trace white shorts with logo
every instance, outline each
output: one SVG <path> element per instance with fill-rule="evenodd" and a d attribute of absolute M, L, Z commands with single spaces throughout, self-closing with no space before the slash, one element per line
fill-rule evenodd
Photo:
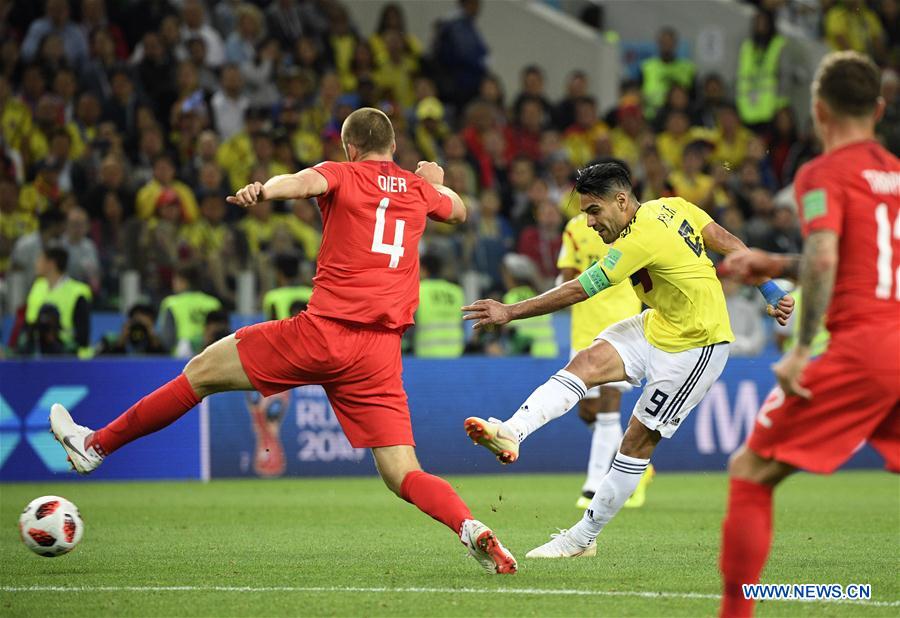
<path fill-rule="evenodd" d="M 600 397 L 600 388 L 611 388 L 616 390 L 623 394 L 629 392 L 634 388 L 632 384 L 627 381 L 617 381 L 588 389 L 586 395 L 581 399 L 596 399 Z M 570 354 L 570 361 L 575 357 L 580 350 L 571 349 Z"/>
<path fill-rule="evenodd" d="M 690 412 L 703 398 L 722 372 L 729 356 L 729 343 L 723 342 L 674 353 L 666 352 L 650 344 L 645 336 L 643 324 L 646 311 L 610 326 L 597 336 L 612 345 L 623 360 L 626 374 L 630 383 L 638 387 L 642 380 L 646 380 L 643 391 L 633 410 L 633 415 L 649 429 L 659 431 L 663 437 L 671 437 Z"/>

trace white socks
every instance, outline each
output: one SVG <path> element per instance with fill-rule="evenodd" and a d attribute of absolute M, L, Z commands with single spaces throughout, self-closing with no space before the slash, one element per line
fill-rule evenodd
<path fill-rule="evenodd" d="M 513 416 L 504 423 L 505 427 L 517 436 L 520 443 L 530 434 L 548 422 L 563 415 L 576 405 L 586 394 L 587 388 L 581 379 L 566 370 L 560 370 L 550 378 L 547 382 L 536 389 Z"/>
<path fill-rule="evenodd" d="M 581 521 L 569 530 L 569 535 L 579 546 L 586 547 L 596 538 L 604 527 L 618 512 L 636 488 L 649 462 L 649 459 L 638 459 L 617 453 L 608 474 L 604 477 Z"/>
<path fill-rule="evenodd" d="M 618 451 L 623 435 L 619 412 L 605 412 L 596 414 L 596 419 L 593 425 L 593 430 L 587 474 L 582 490 L 584 492 L 596 493 L 600 484 L 610 468 L 613 458 Z"/>

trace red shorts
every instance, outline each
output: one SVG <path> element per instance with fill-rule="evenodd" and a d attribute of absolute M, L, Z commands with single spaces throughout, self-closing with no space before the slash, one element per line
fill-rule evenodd
<path fill-rule="evenodd" d="M 362 448 L 401 445 L 414 445 L 407 398 L 402 382 L 401 337 L 400 332 L 320 317 L 304 312 L 289 319 L 264 322 L 239 329 L 235 334 L 238 341 L 237 348 L 243 368 L 254 387 L 266 397 L 300 385 L 319 384 L 323 386 L 346 436 L 353 447 Z"/>
<path fill-rule="evenodd" d="M 810 363 L 802 375 L 801 383 L 812 391 L 812 399 L 808 400 L 793 396 L 786 398 L 782 390 L 776 386 L 763 404 L 748 442 L 749 448 L 764 458 L 774 459 L 811 472 L 831 473 L 845 463 L 865 442 L 869 442 L 884 458 L 887 470 L 900 472 L 900 329 L 864 328 L 834 336 L 824 354 Z"/>

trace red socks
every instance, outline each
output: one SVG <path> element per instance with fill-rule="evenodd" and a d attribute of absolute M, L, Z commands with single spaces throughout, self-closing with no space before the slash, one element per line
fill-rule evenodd
<path fill-rule="evenodd" d="M 105 427 L 95 432 L 90 439 L 90 444 L 98 448 L 104 456 L 113 452 L 122 446 L 136 439 L 164 428 L 175 421 L 200 402 L 186 375 L 182 374 L 143 398 Z"/>
<path fill-rule="evenodd" d="M 447 481 L 422 471 L 411 471 L 405 476 L 401 485 L 401 497 L 416 506 L 422 511 L 447 526 L 458 535 L 464 520 L 472 518 L 470 510 Z"/>
<path fill-rule="evenodd" d="M 732 478 L 730 482 L 729 499 L 723 526 L 720 566 L 724 579 L 724 586 L 720 616 L 724 618 L 747 618 L 753 615 L 753 601 L 743 598 L 742 584 L 758 584 L 760 574 L 768 558 L 772 536 L 772 497 L 773 487 L 744 480 Z"/>

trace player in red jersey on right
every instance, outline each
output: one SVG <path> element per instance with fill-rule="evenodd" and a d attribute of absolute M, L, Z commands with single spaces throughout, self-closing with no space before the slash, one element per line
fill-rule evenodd
<path fill-rule="evenodd" d="M 772 495 L 774 487 L 797 469 L 828 474 L 844 464 L 865 441 L 884 457 L 888 471 L 900 472 L 900 161 L 874 140 L 874 129 L 886 106 L 880 95 L 880 72 L 870 58 L 853 51 L 828 54 L 819 67 L 813 85 L 813 116 L 826 153 L 800 168 L 794 183 L 806 238 L 803 256 L 777 256 L 754 250 L 731 254 L 725 267 L 747 277 L 769 276 L 798 278 L 805 298 L 799 318 L 799 344 L 773 367 L 779 383 L 764 402 L 747 443 L 729 461 L 730 486 L 721 557 L 724 584 L 721 617 L 751 617 L 754 602 L 744 597 L 742 584 L 756 584 L 769 554 L 772 534 Z M 831 340 L 825 353 L 810 362 L 810 345 L 825 313 Z"/>
<path fill-rule="evenodd" d="M 227 201 L 246 207 L 261 201 L 317 197 L 323 220 L 323 236 L 309 309 L 293 317 L 248 326 L 210 346 L 187 364 L 182 375 L 145 397 L 104 428 L 94 431 L 76 424 L 61 404 L 51 406 L 51 429 L 77 471 L 85 475 L 102 463 L 103 458 L 127 443 L 171 424 L 210 394 L 224 391 L 256 390 L 267 397 L 300 385 L 321 383 L 352 446 L 372 449 L 377 469 L 390 490 L 453 530 L 476 560 L 490 573 L 516 573 L 517 563 L 488 527 L 473 518 L 466 505 L 446 481 L 422 471 L 416 458 L 407 399 L 402 383 L 401 334 L 411 325 L 418 302 L 418 245 L 429 217 L 454 224 L 466 220 L 466 208 L 457 194 L 443 186 L 443 170 L 433 162 L 420 162 L 415 175 L 394 164 L 395 138 L 390 119 L 379 110 L 365 107 L 347 116 L 340 134 L 349 163 L 324 162 L 315 167 L 246 186 Z"/>

